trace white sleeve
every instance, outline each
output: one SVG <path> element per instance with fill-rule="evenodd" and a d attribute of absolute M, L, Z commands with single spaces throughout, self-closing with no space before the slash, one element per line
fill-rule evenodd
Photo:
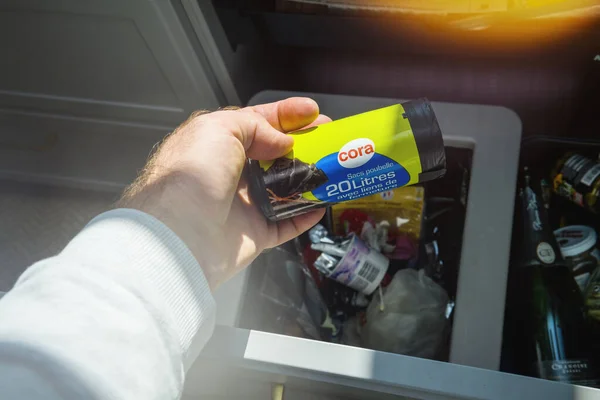
<path fill-rule="evenodd" d="M 185 373 L 211 335 L 214 327 L 216 306 L 203 272 L 188 248 L 170 229 L 153 217 L 136 210 L 119 209 L 102 214 L 90 222 L 59 255 L 36 263 L 21 276 L 13 289 L 0 300 L 0 399 L 146 399 L 175 399 L 180 397 Z"/>

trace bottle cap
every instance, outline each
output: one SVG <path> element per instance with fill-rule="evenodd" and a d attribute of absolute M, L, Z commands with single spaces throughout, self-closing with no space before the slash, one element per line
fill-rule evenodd
<path fill-rule="evenodd" d="M 561 250 L 563 257 L 574 257 L 591 249 L 596 245 L 597 237 L 596 231 L 591 227 L 580 225 L 574 225 L 572 226 L 568 226 L 554 231 L 556 238 Z"/>

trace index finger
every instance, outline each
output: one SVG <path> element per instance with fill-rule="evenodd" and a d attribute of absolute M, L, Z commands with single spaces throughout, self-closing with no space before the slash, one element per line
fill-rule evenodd
<path fill-rule="evenodd" d="M 319 115 L 319 108 L 317 103 L 312 99 L 305 97 L 294 97 L 276 102 L 247 107 L 249 109 L 263 116 L 269 123 L 274 128 L 282 132 L 288 132 L 300 129 L 313 122 Z"/>

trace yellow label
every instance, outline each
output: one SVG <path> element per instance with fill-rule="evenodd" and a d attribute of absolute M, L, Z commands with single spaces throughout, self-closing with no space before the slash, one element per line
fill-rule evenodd
<path fill-rule="evenodd" d="M 409 121 L 404 115 L 404 108 L 399 104 L 342 119 L 305 130 L 292 133 L 294 140 L 293 151 L 284 157 L 289 161 L 276 160 L 259 162 L 261 166 L 272 181 L 279 179 L 279 183 L 273 184 L 270 194 L 277 199 L 292 198 L 300 195 L 304 200 L 336 202 L 351 200 L 407 185 L 418 183 L 421 171 L 421 160 Z"/>

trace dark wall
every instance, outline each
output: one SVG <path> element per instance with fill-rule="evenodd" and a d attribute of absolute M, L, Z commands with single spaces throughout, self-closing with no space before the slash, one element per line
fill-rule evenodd
<path fill-rule="evenodd" d="M 482 31 L 457 30 L 452 24 L 433 18 L 426 19 L 404 16 L 366 17 L 330 15 L 283 13 L 261 9 L 217 8 L 237 58 L 232 68 L 235 81 L 243 101 L 262 89 L 274 89 L 372 96 L 412 98 L 425 96 L 438 101 L 500 105 L 516 110 L 524 123 L 524 135 L 594 136 L 600 121 L 600 61 L 593 60 L 600 52 L 600 24 L 593 20 L 577 23 L 505 21 Z"/>

